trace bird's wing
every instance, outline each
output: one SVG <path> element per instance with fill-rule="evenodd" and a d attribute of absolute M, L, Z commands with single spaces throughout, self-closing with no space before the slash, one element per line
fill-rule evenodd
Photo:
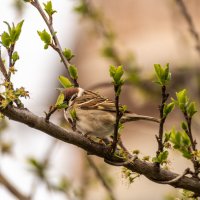
<path fill-rule="evenodd" d="M 114 112 L 116 111 L 115 103 L 111 100 L 102 96 L 97 93 L 90 91 L 86 90 L 81 97 L 76 98 L 76 105 L 82 109 L 98 109 L 98 110 Z"/>

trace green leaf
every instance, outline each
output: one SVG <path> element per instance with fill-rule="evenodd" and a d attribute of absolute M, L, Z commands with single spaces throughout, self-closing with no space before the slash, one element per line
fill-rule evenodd
<path fill-rule="evenodd" d="M 84 14 L 88 13 L 88 8 L 86 3 L 82 2 L 81 3 L 81 4 L 75 7 L 74 10 L 74 11 L 79 13 Z"/>
<path fill-rule="evenodd" d="M 44 47 L 46 50 L 51 43 L 51 37 L 49 33 L 44 29 L 42 32 L 38 31 L 37 30 L 39 37 L 40 35 L 40 39 L 45 43 Z"/>
<path fill-rule="evenodd" d="M 186 123 L 184 121 L 183 123 L 182 121 L 181 126 L 184 131 L 187 131 L 188 127 Z"/>
<path fill-rule="evenodd" d="M 116 67 L 111 65 L 109 69 L 110 75 L 112 77 L 115 84 L 116 85 L 122 85 L 123 83 L 122 78 L 124 71 L 123 72 L 123 67 L 121 66 Z"/>
<path fill-rule="evenodd" d="M 162 86 L 167 85 L 171 78 L 171 73 L 169 71 L 169 64 L 165 64 L 167 65 L 164 67 L 163 67 L 159 64 L 154 64 L 154 67 L 156 74 L 157 79 L 156 82 L 157 83 Z"/>
<path fill-rule="evenodd" d="M 27 159 L 28 163 L 30 164 L 34 171 L 37 175 L 39 178 L 44 179 L 45 177 L 45 171 L 47 167 L 48 166 L 46 166 L 42 163 L 40 162 L 36 159 L 32 157 L 31 157 Z"/>
<path fill-rule="evenodd" d="M 188 99 L 187 95 L 185 94 L 187 93 L 186 89 L 181 90 L 180 92 L 176 92 L 177 102 L 177 104 L 183 113 L 184 111 L 185 113 L 187 105 L 189 100 Z"/>
<path fill-rule="evenodd" d="M 120 112 L 124 113 L 125 111 L 126 113 L 127 107 L 126 105 L 121 105 L 123 106 L 120 106 L 119 110 L 120 108 Z"/>
<path fill-rule="evenodd" d="M 116 73 L 116 67 L 111 65 L 109 69 L 110 75 L 113 79 Z"/>
<path fill-rule="evenodd" d="M 124 72 L 122 66 L 119 66 L 116 68 L 116 72 L 114 78 L 115 83 L 119 84 L 121 79 Z"/>
<path fill-rule="evenodd" d="M 14 42 L 16 42 L 18 40 L 21 33 L 22 25 L 23 27 L 24 20 L 22 20 L 22 21 L 18 23 L 15 29 L 15 31 L 16 31 L 14 36 L 13 37 Z M 11 35 L 11 37 L 12 37 L 12 36 Z"/>
<path fill-rule="evenodd" d="M 189 147 L 191 144 L 190 138 L 189 137 L 185 131 L 183 131 L 182 134 L 182 142 L 181 140 L 182 144 L 180 145 L 185 146 Z"/>
<path fill-rule="evenodd" d="M 65 48 L 63 52 L 63 54 L 68 61 L 70 61 L 74 56 L 74 55 L 70 49 Z"/>
<path fill-rule="evenodd" d="M 11 41 L 9 34 L 7 32 L 3 32 L 1 36 L 1 41 L 4 47 L 9 48 Z"/>
<path fill-rule="evenodd" d="M 77 68 L 76 69 L 75 65 L 70 65 L 69 68 L 69 72 L 72 79 L 77 80 L 78 79 L 78 75 Z"/>
<path fill-rule="evenodd" d="M 181 131 L 175 131 L 175 129 L 173 129 L 170 133 L 170 142 L 174 145 L 173 147 L 181 152 L 184 157 L 188 159 L 190 159 L 192 155 L 191 154 L 189 150 L 190 145 L 191 147 L 191 142 L 189 137 L 185 131 L 179 132 Z"/>
<path fill-rule="evenodd" d="M 46 3 L 43 3 L 44 7 L 44 9 L 49 16 L 51 16 L 58 11 L 54 10 L 53 11 L 52 3 L 53 2 L 49 1 L 45 4 Z"/>
<path fill-rule="evenodd" d="M 175 104 L 176 103 L 172 102 L 168 104 L 163 105 L 165 106 L 164 107 L 163 111 L 164 117 L 168 117 L 167 116 L 171 111 L 172 113 L 173 108 L 174 110 Z"/>
<path fill-rule="evenodd" d="M 165 137 L 164 142 L 168 142 L 170 140 L 171 134 L 170 132 L 166 132 L 165 135 Z"/>
<path fill-rule="evenodd" d="M 164 85 L 162 83 L 162 78 L 163 70 L 160 64 L 154 64 L 154 68 L 156 73 L 157 80 L 157 84 L 158 82 L 160 85 Z"/>
<path fill-rule="evenodd" d="M 15 51 L 12 55 L 12 59 L 15 63 L 19 58 L 19 56 L 17 51 Z"/>
<path fill-rule="evenodd" d="M 61 92 L 57 99 L 56 104 L 55 105 L 57 109 L 61 109 L 69 107 L 68 106 L 64 101 L 65 96 L 63 96 L 65 95 Z"/>
<path fill-rule="evenodd" d="M 11 32 L 11 27 L 9 23 L 5 21 L 2 21 L 7 25 L 9 33 L 10 35 Z"/>
<path fill-rule="evenodd" d="M 6 23 L 8 27 L 9 33 L 11 44 L 16 44 L 14 43 L 18 40 L 21 33 L 21 29 L 24 22 L 24 20 L 22 20 L 22 21 L 18 23 L 16 27 L 15 26 L 13 23 L 12 27 L 6 22 L 4 23 Z"/>
<path fill-rule="evenodd" d="M 60 94 L 57 99 L 55 106 L 57 106 L 63 104 L 64 100 L 64 98 L 65 98 L 63 93 L 60 93 Z"/>
<path fill-rule="evenodd" d="M 158 156 L 153 158 L 152 161 L 155 162 L 162 164 L 167 162 L 168 154 L 169 154 L 168 151 L 162 151 L 164 152 L 160 152 Z"/>
<path fill-rule="evenodd" d="M 187 108 L 187 112 L 190 118 L 191 117 L 197 112 L 196 106 L 196 103 L 195 102 L 191 102 L 188 106 Z"/>
<path fill-rule="evenodd" d="M 59 76 L 59 80 L 61 84 L 64 88 L 69 88 L 73 86 L 73 85 L 69 80 L 69 79 L 63 76 Z"/>
<path fill-rule="evenodd" d="M 116 55 L 115 54 L 113 47 L 109 45 L 110 46 L 105 46 L 102 50 L 103 57 L 104 56 L 108 58 L 112 58 Z"/>
<path fill-rule="evenodd" d="M 77 119 L 76 110 L 75 109 L 71 109 L 70 112 L 70 114 L 73 120 L 76 120 Z"/>

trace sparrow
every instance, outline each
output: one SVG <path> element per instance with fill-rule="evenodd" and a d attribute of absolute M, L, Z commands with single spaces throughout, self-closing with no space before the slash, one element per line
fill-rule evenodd
<path fill-rule="evenodd" d="M 64 102 L 67 103 L 68 107 L 64 109 L 64 117 L 71 126 L 72 130 L 76 131 L 85 135 L 90 135 L 95 136 L 99 138 L 104 138 L 114 133 L 114 125 L 116 121 L 116 111 L 115 102 L 106 98 L 95 92 L 87 90 L 78 87 L 76 88 L 69 88 L 63 89 L 64 98 Z M 133 113 L 129 111 L 125 111 L 122 116 L 120 120 L 122 124 L 127 122 L 141 120 L 146 120 L 159 123 L 159 120 L 153 117 L 140 115 Z M 72 116 L 72 112 L 74 113 Z"/>

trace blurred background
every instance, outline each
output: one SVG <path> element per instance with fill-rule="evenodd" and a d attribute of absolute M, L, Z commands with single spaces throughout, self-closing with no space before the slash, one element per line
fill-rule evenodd
<path fill-rule="evenodd" d="M 160 93 L 159 88 L 153 81 L 153 64 L 158 63 L 164 66 L 168 62 L 172 73 L 172 80 L 169 86 L 170 96 L 174 96 L 176 91 L 185 88 L 189 90 L 189 96 L 199 104 L 200 70 L 200 46 L 198 37 L 194 37 L 194 31 L 199 32 L 200 2 L 196 0 L 191 1 L 187 0 L 183 1 L 189 14 L 190 24 L 179 1 L 173 0 L 162 1 L 158 0 L 128 0 L 124 1 L 116 0 L 90 0 L 86 1 L 76 0 L 62 0 L 58 1 L 52 0 L 53 8 L 58 11 L 53 16 L 53 24 L 63 48 L 70 48 L 76 56 L 71 60 L 78 68 L 80 86 L 87 89 L 92 89 L 112 99 L 114 94 L 109 74 L 109 65 L 123 65 L 125 69 L 126 83 L 122 90 L 121 103 L 127 105 L 129 110 L 142 114 L 159 117 L 158 107 L 160 100 Z M 169 199 L 177 195 L 177 191 L 170 186 L 156 184 L 141 176 L 137 178 L 137 174 L 133 174 L 134 183 L 130 184 L 122 171 L 123 169 L 106 165 L 101 159 L 90 156 L 89 161 L 86 153 L 74 146 L 58 141 L 40 132 L 15 122 L 7 120 L 1 121 L 0 144 L 0 173 L 25 196 L 31 195 L 32 199 L 37 200 L 51 199 L 60 200 L 72 200 L 77 199 L 93 200 L 109 199 L 108 194 L 96 174 L 93 166 L 94 162 L 111 188 L 116 199 L 135 200 L 141 200 L 152 199 L 156 200 Z M 26 107 L 39 116 L 45 116 L 44 112 L 48 110 L 50 105 L 54 104 L 58 94 L 56 90 L 59 86 L 58 75 L 66 75 L 66 71 L 57 54 L 52 48 L 45 50 L 37 32 L 47 28 L 37 10 L 31 5 L 20 0 L 0 0 L 0 34 L 8 28 L 3 21 L 18 23 L 21 19 L 25 20 L 20 38 L 17 44 L 16 49 L 20 56 L 20 60 L 16 63 L 17 71 L 12 80 L 17 88 L 23 86 L 30 92 L 30 99 L 23 100 Z M 121 135 L 124 143 L 130 151 L 140 149 L 140 159 L 147 156 L 154 157 L 157 149 L 156 135 L 158 131 L 158 126 L 148 122 L 135 122 L 126 125 Z M 169 167 L 173 172 L 182 173 L 186 167 L 191 165 L 187 160 L 182 158 L 179 152 L 171 151 Z M 173 112 L 166 123 L 166 131 L 174 127 L 179 128 L 182 117 L 180 112 Z M 18 199 L 7 188 L 0 184 L 0 200 L 13 200 Z M 63 125 L 63 113 L 61 111 L 54 114 L 51 119 L 56 124 Z M 197 133 L 199 129 L 199 114 L 197 114 L 193 124 L 193 131 L 198 142 L 200 137 Z M 2 55 L 6 58 L 6 51 L 2 48 Z M 41 4 L 46 2 L 40 0 Z"/>

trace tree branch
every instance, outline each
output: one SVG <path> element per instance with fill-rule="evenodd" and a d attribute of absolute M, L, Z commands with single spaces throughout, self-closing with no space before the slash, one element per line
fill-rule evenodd
<path fill-rule="evenodd" d="M 44 11 L 43 10 L 38 0 L 35 0 L 31 2 L 31 3 L 38 11 L 42 17 L 48 28 L 50 32 L 54 42 L 55 43 L 51 45 L 54 50 L 58 53 L 66 69 L 67 69 L 68 77 L 70 79 L 73 81 L 75 87 L 78 87 L 79 85 L 76 79 L 72 79 L 70 75 L 69 68 L 71 64 L 70 63 L 65 57 L 62 51 L 62 49 L 59 41 L 53 26 L 52 21 L 52 17 L 48 18 Z"/>
<path fill-rule="evenodd" d="M 113 192 L 111 187 L 110 186 L 106 181 L 104 177 L 99 170 L 93 161 L 90 157 L 87 157 L 87 161 L 88 161 L 90 166 L 93 170 L 94 171 L 97 178 L 99 179 L 103 186 L 106 190 L 111 200 L 116 200 L 116 199 Z"/>
<path fill-rule="evenodd" d="M 68 132 L 64 129 L 50 122 L 46 122 L 45 118 L 37 116 L 28 110 L 26 109 L 20 109 L 12 106 L 8 106 L 7 108 L 1 111 L 4 115 L 15 121 L 17 121 L 27 125 L 33 128 L 41 131 L 53 137 L 63 141 L 77 146 L 92 154 L 102 158 L 107 158 L 108 152 L 111 149 L 105 145 L 93 142 L 81 135 L 70 132 Z M 125 162 L 124 166 L 134 172 L 140 173 L 147 177 L 147 178 L 156 182 L 163 181 L 167 181 L 171 180 L 175 178 L 179 175 L 168 170 L 165 170 L 161 168 L 158 170 L 154 163 L 145 162 L 137 159 L 133 162 L 126 162 L 125 158 L 121 158 L 116 156 L 112 156 L 111 161 L 116 162 Z M 168 184 L 176 188 L 180 188 L 192 191 L 200 196 L 200 184 L 199 180 L 195 178 L 184 176 L 176 182 Z"/>
<path fill-rule="evenodd" d="M 20 200 L 31 200 L 29 199 L 31 198 L 27 197 L 15 188 L 15 186 L 14 186 L 4 177 L 2 173 L 0 173 L 0 184 L 1 184 L 7 188 L 12 194 Z"/>
<path fill-rule="evenodd" d="M 198 32 L 194 24 L 191 16 L 183 0 L 176 0 L 177 3 L 181 10 L 181 13 L 185 19 L 188 24 L 189 28 L 189 30 L 196 43 L 196 49 L 200 56 L 200 41 L 199 37 Z"/>
<path fill-rule="evenodd" d="M 157 143 L 158 141 L 158 148 L 157 155 L 158 157 L 160 153 L 163 152 L 164 146 L 163 141 L 163 137 L 164 125 L 166 118 L 166 116 L 164 116 L 163 112 L 165 104 L 168 98 L 169 94 L 166 93 L 166 87 L 165 85 L 161 87 L 161 91 L 162 97 L 161 104 L 159 108 L 160 112 L 160 120 L 159 133 L 158 137 L 156 134 Z"/>

